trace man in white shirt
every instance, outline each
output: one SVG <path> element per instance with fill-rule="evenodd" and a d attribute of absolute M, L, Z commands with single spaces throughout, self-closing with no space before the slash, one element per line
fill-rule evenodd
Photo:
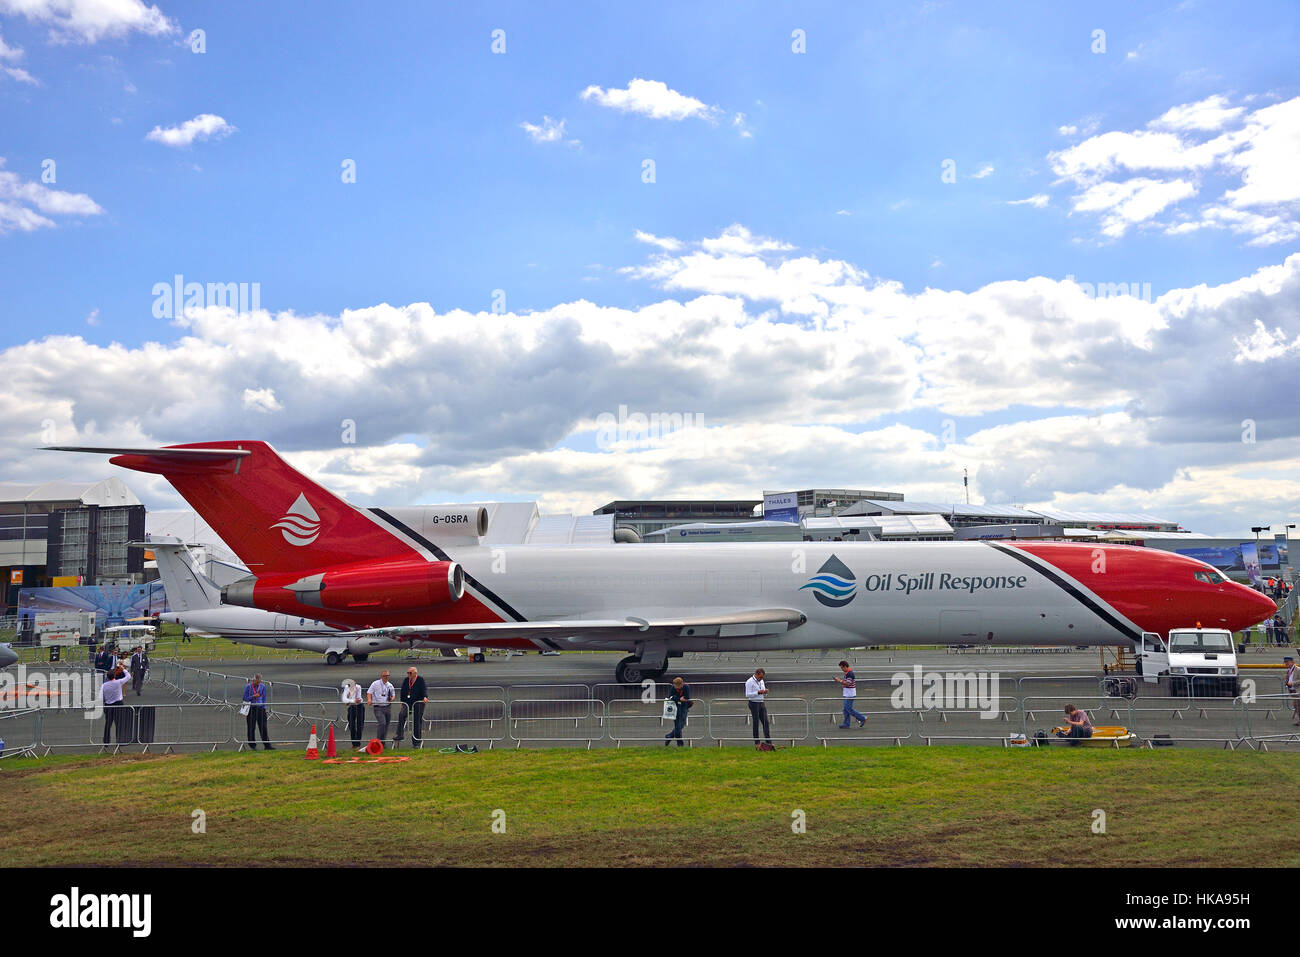
<path fill-rule="evenodd" d="M 359 684 L 350 678 L 345 680 L 343 690 L 343 700 L 347 707 L 347 719 L 353 749 L 361 749 L 361 739 L 365 721 L 365 706 L 363 692 Z"/>
<path fill-rule="evenodd" d="M 378 679 L 372 683 L 367 691 L 367 703 L 372 707 L 378 727 L 378 739 L 382 741 L 386 738 L 388 728 L 391 718 L 391 703 L 396 694 L 396 690 L 389 680 L 390 672 L 385 668 Z"/>
<path fill-rule="evenodd" d="M 758 728 L 761 721 L 764 741 L 770 750 L 771 743 L 769 722 L 765 699 L 769 692 L 765 684 L 765 670 L 759 667 L 746 682 L 745 693 L 751 716 L 751 726 L 756 746 L 760 746 Z"/>
<path fill-rule="evenodd" d="M 123 703 L 123 690 L 126 684 L 130 682 L 132 675 L 118 664 L 102 687 L 102 694 L 105 723 L 103 735 L 103 745 L 109 745 L 111 738 L 111 731 L 116 725 L 118 729 L 118 743 L 122 744 L 122 729 L 121 722 Z"/>

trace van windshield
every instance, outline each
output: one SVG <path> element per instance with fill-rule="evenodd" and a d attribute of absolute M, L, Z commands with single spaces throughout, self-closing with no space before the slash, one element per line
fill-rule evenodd
<path fill-rule="evenodd" d="M 1230 653 L 1232 649 L 1230 636 L 1217 633 L 1191 632 L 1175 633 L 1170 639 L 1170 653 L 1202 653 L 1206 652 L 1225 653 Z"/>

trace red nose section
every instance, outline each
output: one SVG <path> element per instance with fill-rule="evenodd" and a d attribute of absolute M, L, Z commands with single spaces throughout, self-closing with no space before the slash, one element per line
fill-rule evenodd
<path fill-rule="evenodd" d="M 1054 566 L 1143 630 L 1165 635 L 1172 629 L 1199 627 L 1242 631 L 1276 614 L 1276 605 L 1271 599 L 1244 585 L 1227 580 L 1205 563 L 1172 553 L 1131 545 L 1094 546 L 1055 542 L 1032 543 L 1020 542 L 1014 546 Z"/>

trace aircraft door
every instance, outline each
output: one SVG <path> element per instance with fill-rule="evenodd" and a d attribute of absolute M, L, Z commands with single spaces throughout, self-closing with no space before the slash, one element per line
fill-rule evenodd
<path fill-rule="evenodd" d="M 284 615 L 276 615 L 273 624 L 273 635 L 276 644 L 282 646 L 287 644 L 288 634 L 288 618 Z"/>
<path fill-rule="evenodd" d="M 1151 683 L 1157 683 L 1160 674 L 1167 672 L 1169 668 L 1169 654 L 1164 640 L 1158 633 L 1144 632 L 1137 654 L 1138 664 L 1138 670 L 1144 682 Z"/>

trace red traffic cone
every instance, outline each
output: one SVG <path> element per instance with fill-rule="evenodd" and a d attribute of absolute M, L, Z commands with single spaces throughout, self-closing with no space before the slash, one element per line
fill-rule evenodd
<path fill-rule="evenodd" d="M 327 758 L 333 758 L 337 756 L 334 730 L 331 723 L 328 728 L 328 733 L 326 749 L 325 753 Z"/>
<path fill-rule="evenodd" d="M 306 751 L 305 759 L 314 760 L 319 758 L 317 737 L 315 724 L 313 725 Z"/>
<path fill-rule="evenodd" d="M 372 756 L 377 756 L 382 754 L 384 750 L 384 746 L 381 740 L 377 739 L 372 739 L 365 749 L 366 753 Z"/>

